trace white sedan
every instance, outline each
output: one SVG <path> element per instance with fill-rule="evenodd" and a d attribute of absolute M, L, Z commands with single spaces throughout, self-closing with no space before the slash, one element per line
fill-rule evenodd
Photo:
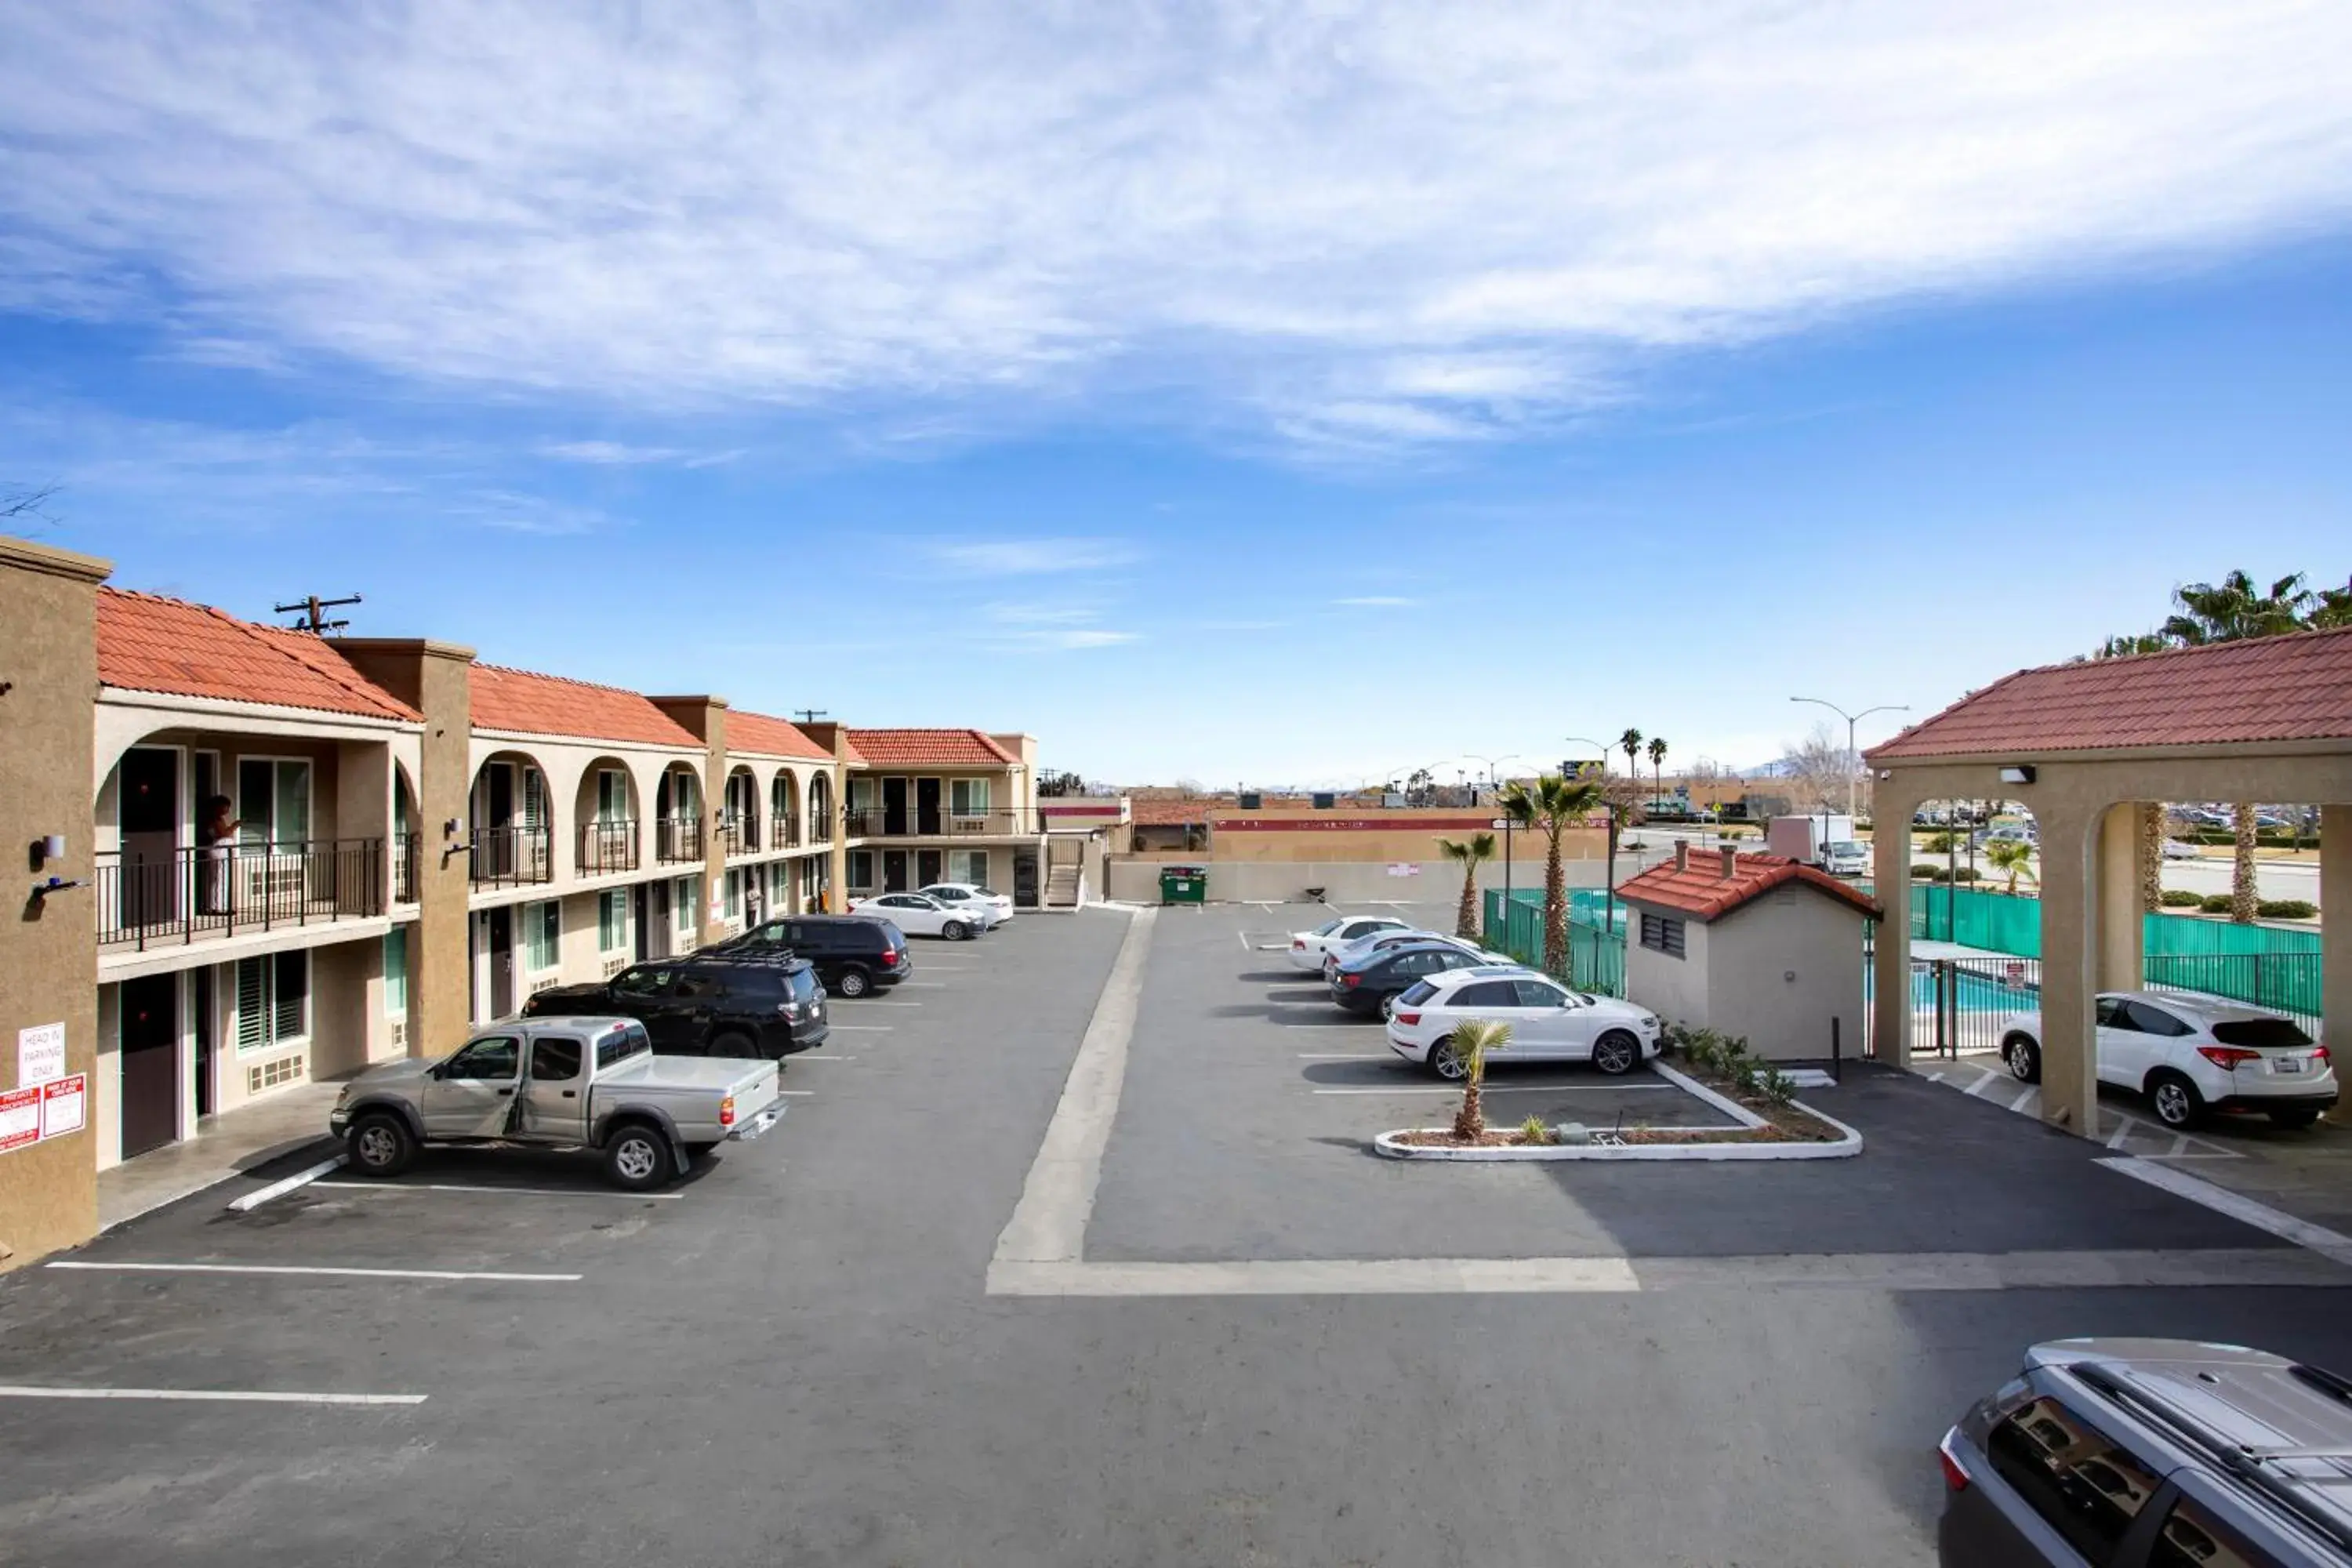
<path fill-rule="evenodd" d="M 1296 968 L 1319 972 L 1326 952 L 1367 935 L 1382 931 L 1411 930 L 1407 921 L 1391 917 L 1339 916 L 1310 931 L 1293 933 L 1289 952 L 1289 960 Z"/>
<path fill-rule="evenodd" d="M 943 882 L 928 885 L 919 889 L 919 893 L 946 904 L 976 910 L 986 910 L 992 913 L 991 925 L 1004 923 L 1013 919 L 1014 908 L 1012 898 L 980 885 Z"/>
<path fill-rule="evenodd" d="M 1523 1060 L 1588 1061 L 1604 1075 L 1622 1076 L 1660 1053 L 1660 1020 L 1633 1002 L 1572 993 L 1539 972 L 1484 965 L 1431 975 L 1399 994 L 1388 1015 L 1387 1036 L 1391 1048 L 1407 1060 L 1422 1064 L 1442 1079 L 1455 1080 L 1466 1076 L 1468 1062 L 1454 1047 L 1452 1032 L 1462 1022 L 1475 1020 L 1509 1024 L 1511 1039 L 1488 1053 L 1487 1064 Z"/>
<path fill-rule="evenodd" d="M 958 942 L 983 933 L 992 923 L 986 911 L 965 910 L 919 892 L 894 892 L 862 900 L 853 900 L 847 905 L 848 912 L 879 917 L 897 926 L 904 934 L 935 936 Z"/>
<path fill-rule="evenodd" d="M 1325 979 L 1329 979 L 1341 966 L 1396 946 L 1426 944 L 1451 947 L 1487 963 L 1511 965 L 1518 962 L 1509 955 L 1481 949 L 1475 943 L 1449 934 L 1409 928 L 1402 931 L 1381 931 L 1327 950 L 1322 965 Z"/>

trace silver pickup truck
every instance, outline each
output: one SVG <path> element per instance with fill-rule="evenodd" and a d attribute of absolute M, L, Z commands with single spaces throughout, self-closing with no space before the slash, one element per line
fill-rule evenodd
<path fill-rule="evenodd" d="M 424 1143 L 496 1143 L 582 1147 L 600 1151 L 611 1180 L 626 1190 L 644 1191 L 666 1185 L 694 1158 L 723 1140 L 757 1138 L 782 1117 L 776 1063 L 766 1060 L 656 1056 L 642 1023 L 609 1016 L 514 1018 L 488 1026 L 457 1052 L 437 1061 L 401 1061 L 373 1068 L 349 1083 L 331 1113 L 330 1131 L 347 1141 L 350 1168 L 364 1175 L 391 1176 L 407 1168 Z"/>

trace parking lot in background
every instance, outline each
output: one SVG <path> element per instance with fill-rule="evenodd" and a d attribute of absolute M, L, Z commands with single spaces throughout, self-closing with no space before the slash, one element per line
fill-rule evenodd
<path fill-rule="evenodd" d="M 1386 1053 L 1381 1024 L 1347 1020 L 1252 934 L 1317 924 L 1318 909 L 1161 910 L 1131 949 L 1129 915 L 1024 916 L 978 943 L 919 943 L 916 984 L 835 1008 L 834 1038 L 786 1066 L 784 1122 L 653 1197 L 614 1193 L 591 1159 L 436 1150 L 386 1184 L 332 1174 L 243 1214 L 224 1205 L 282 1172 L 268 1170 L 129 1224 L 58 1261 L 0 1279 L 0 1386 L 240 1395 L 200 1400 L 0 1398 L 0 1558 L 53 1564 L 487 1562 L 612 1568 L 670 1562 L 1108 1564 L 1394 1562 L 1928 1563 L 1939 1492 L 1934 1439 L 2035 1340 L 2086 1332 L 2227 1339 L 2352 1368 L 2342 1285 L 2352 1270 L 2098 1163 L 2108 1152 L 1919 1076 L 1861 1067 L 1813 1098 L 1870 1141 L 1859 1159 L 1785 1165 L 1423 1165 L 1374 1158 L 1373 1132 L 1448 1121 L 1458 1094 Z M 1115 1277 L 1106 1293 L 991 1294 L 992 1261 L 1034 1185 L 1066 1189 L 1059 1112 L 1089 1099 L 1073 1066 L 1115 1035 L 1126 1044 L 1075 1268 Z M 1494 1121 L 1704 1115 L 1656 1077 L 1533 1066 L 1495 1071 Z M 1239 1268 L 1234 1286 L 1173 1297 L 1119 1270 Z M 1464 1272 L 1549 1262 L 1535 1288 L 1464 1288 Z"/>

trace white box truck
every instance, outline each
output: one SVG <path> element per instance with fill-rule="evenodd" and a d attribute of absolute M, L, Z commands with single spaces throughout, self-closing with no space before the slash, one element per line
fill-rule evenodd
<path fill-rule="evenodd" d="M 1824 862 L 1828 845 L 1854 840 L 1853 819 L 1849 815 L 1817 815 L 1806 816 L 1783 816 L 1773 818 L 1767 826 L 1766 845 L 1767 852 L 1818 866 Z"/>

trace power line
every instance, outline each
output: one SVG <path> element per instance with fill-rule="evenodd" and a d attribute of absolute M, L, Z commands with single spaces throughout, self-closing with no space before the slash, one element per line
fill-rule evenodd
<path fill-rule="evenodd" d="M 350 623 L 344 619 L 329 620 L 323 617 L 325 610 L 362 603 L 362 595 L 355 594 L 345 597 L 323 599 L 314 594 L 290 604 L 274 605 L 274 614 L 298 614 L 301 618 L 292 629 L 320 635 L 345 628 Z"/>

